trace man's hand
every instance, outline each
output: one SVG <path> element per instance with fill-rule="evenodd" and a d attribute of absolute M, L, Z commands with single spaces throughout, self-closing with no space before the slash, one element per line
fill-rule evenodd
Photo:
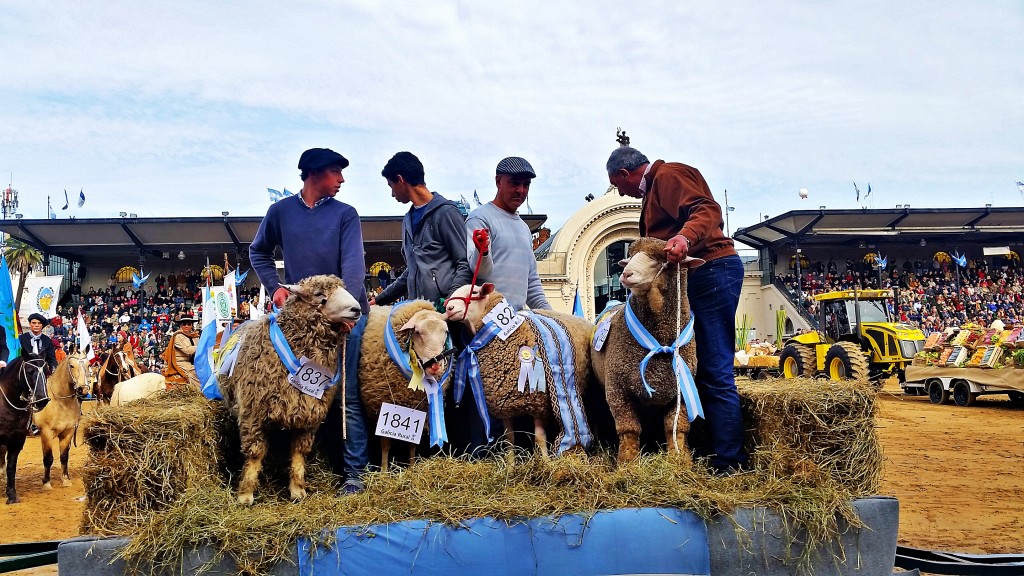
<path fill-rule="evenodd" d="M 283 307 L 286 300 L 290 293 L 286 288 L 280 287 L 273 293 L 272 299 L 275 305 L 279 308 Z"/>
<path fill-rule="evenodd" d="M 473 231 L 472 238 L 476 249 L 479 254 L 486 254 L 489 250 L 489 230 L 485 229 L 477 229 Z"/>
<path fill-rule="evenodd" d="M 681 262 L 688 255 L 689 247 L 689 241 L 682 235 L 676 235 L 667 242 L 664 249 L 668 262 L 673 263 Z"/>
<path fill-rule="evenodd" d="M 376 303 L 375 297 L 373 297 L 371 296 L 368 300 L 368 304 L 369 306 L 373 306 L 377 304 Z"/>
<path fill-rule="evenodd" d="M 7 365 L 8 364 L 4 361 L 0 361 L 0 369 L 2 369 L 6 367 Z"/>

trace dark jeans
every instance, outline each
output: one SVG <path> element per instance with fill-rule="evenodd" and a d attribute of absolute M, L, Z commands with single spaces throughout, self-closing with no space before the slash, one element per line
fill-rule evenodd
<path fill-rule="evenodd" d="M 711 464 L 718 469 L 747 466 L 748 458 L 743 446 L 744 430 L 738 392 L 735 383 L 733 372 L 735 344 L 735 317 L 743 280 L 743 265 L 739 256 L 733 255 L 710 261 L 689 271 L 687 292 L 691 309 L 695 317 L 695 338 L 697 358 L 696 382 L 705 416 L 707 441 L 706 452 L 712 456 Z"/>
<path fill-rule="evenodd" d="M 358 370 L 362 341 L 369 315 L 363 314 L 352 330 L 347 339 L 346 345 L 345 368 L 346 383 L 345 394 L 345 414 L 347 437 L 343 443 L 343 459 L 342 468 L 346 478 L 359 478 L 366 470 L 369 462 L 368 455 L 368 427 L 359 389 Z M 340 405 L 341 394 L 335 396 L 335 402 Z"/>

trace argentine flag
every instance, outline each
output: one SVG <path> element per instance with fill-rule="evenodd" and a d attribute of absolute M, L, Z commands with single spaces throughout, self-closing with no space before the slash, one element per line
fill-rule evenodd
<path fill-rule="evenodd" d="M 195 364 L 196 374 L 202 388 L 215 373 L 213 367 L 213 352 L 217 331 L 217 322 L 216 303 L 208 286 L 203 288 L 203 299 L 202 328 L 200 337 L 196 347 Z"/>

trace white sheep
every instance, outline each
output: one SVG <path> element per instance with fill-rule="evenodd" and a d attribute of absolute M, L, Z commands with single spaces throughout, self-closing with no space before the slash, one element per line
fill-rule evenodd
<path fill-rule="evenodd" d="M 116 384 L 110 399 L 110 406 L 115 407 L 122 406 L 133 401 L 148 397 L 160 391 L 166 390 L 166 379 L 162 374 L 155 372 L 148 372 L 128 379 Z"/>
<path fill-rule="evenodd" d="M 311 449 L 315 432 L 322 423 L 336 392 L 343 384 L 341 357 L 346 333 L 361 316 L 360 305 L 336 276 L 320 275 L 304 279 L 295 285 L 281 285 L 292 293 L 279 312 L 239 327 L 240 341 L 233 372 L 219 382 L 224 401 L 238 420 L 242 452 L 246 459 L 239 484 L 237 499 L 241 504 L 251 504 L 259 473 L 267 451 L 267 433 L 272 430 L 291 431 L 290 497 L 295 501 L 305 497 L 305 459 Z M 276 323 L 285 342 L 295 359 L 309 358 L 324 370 L 319 376 L 300 369 L 298 379 L 323 392 L 320 398 L 300 390 L 288 381 L 292 369 L 286 367 L 272 341 L 272 323 Z M 333 385 L 329 382 L 332 373 L 337 378 Z"/>
<path fill-rule="evenodd" d="M 638 406 L 662 408 L 665 436 L 670 447 L 688 456 L 686 438 L 690 421 L 698 412 L 700 406 L 695 387 L 680 386 L 677 371 L 685 382 L 687 368 L 691 382 L 697 363 L 689 303 L 686 297 L 687 269 L 700 264 L 702 260 L 690 258 L 678 265 L 668 264 L 663 249 L 666 242 L 653 238 L 643 238 L 631 244 L 621 277 L 621 284 L 630 290 L 630 298 L 599 323 L 595 333 L 595 349 L 591 354 L 594 375 L 603 386 L 619 439 L 618 460 L 620 464 L 636 459 L 640 452 Z M 653 342 L 641 344 L 627 325 L 627 306 Z M 651 348 L 661 348 L 660 352 L 652 352 Z"/>
<path fill-rule="evenodd" d="M 504 340 L 496 337 L 484 344 L 480 339 L 491 334 L 496 323 L 512 319 L 513 315 L 504 298 L 489 282 L 479 286 L 467 285 L 457 289 L 447 301 L 447 319 L 463 323 L 474 338 L 460 356 L 456 369 L 455 396 L 458 401 L 465 385 L 473 385 L 472 372 L 478 367 L 486 408 L 477 402 L 482 417 L 484 410 L 504 422 L 506 442 L 512 444 L 512 417 L 532 416 L 535 427 L 535 444 L 544 456 L 548 455 L 545 425 L 554 417 L 561 428 L 555 443 L 557 455 L 569 449 L 588 447 L 592 437 L 583 406 L 583 396 L 591 382 L 589 361 L 592 324 L 585 319 L 567 314 L 543 310 L 518 314 L 527 319 Z M 530 386 L 531 366 L 541 372 L 534 373 L 538 386 Z M 485 323 L 485 318 L 493 312 L 495 321 Z M 478 392 L 474 390 L 474 399 L 479 400 Z M 485 417 L 485 428 L 490 425 Z M 525 376 L 526 385 L 520 385 Z"/>
<path fill-rule="evenodd" d="M 369 422 L 376 422 L 384 402 L 424 411 L 440 417 L 433 430 L 440 443 L 445 437 L 443 411 L 444 392 L 450 379 L 443 378 L 449 365 L 448 328 L 444 315 L 436 311 L 430 302 L 421 299 L 406 302 L 393 306 L 371 306 L 361 347 L 359 370 L 360 391 Z M 416 390 L 410 388 L 413 367 L 420 369 L 424 375 L 433 379 L 438 387 L 429 402 L 426 387 L 435 385 L 428 381 Z M 393 338 L 392 343 L 397 347 L 398 361 L 405 363 L 409 374 L 398 365 L 389 353 L 385 344 L 389 329 Z M 387 471 L 391 439 L 381 436 L 382 469 Z M 413 460 L 418 445 L 409 443 L 409 460 Z"/>

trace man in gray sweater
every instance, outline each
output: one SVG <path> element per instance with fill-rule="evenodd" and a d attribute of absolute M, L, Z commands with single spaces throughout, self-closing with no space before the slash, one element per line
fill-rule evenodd
<path fill-rule="evenodd" d="M 488 229 L 489 247 L 484 252 L 479 271 L 478 283 L 491 282 L 506 298 L 514 309 L 521 310 L 525 305 L 532 309 L 552 309 L 544 295 L 537 270 L 536 258 L 533 251 L 532 234 L 528 226 L 519 216 L 517 210 L 526 201 L 532 180 L 537 175 L 527 160 L 517 157 L 508 157 L 497 163 L 495 180 L 498 191 L 494 200 L 473 210 L 466 221 L 467 234 L 472 238 L 473 230 Z M 467 246 L 468 262 L 475 263 L 479 254 L 472 240 Z"/>

